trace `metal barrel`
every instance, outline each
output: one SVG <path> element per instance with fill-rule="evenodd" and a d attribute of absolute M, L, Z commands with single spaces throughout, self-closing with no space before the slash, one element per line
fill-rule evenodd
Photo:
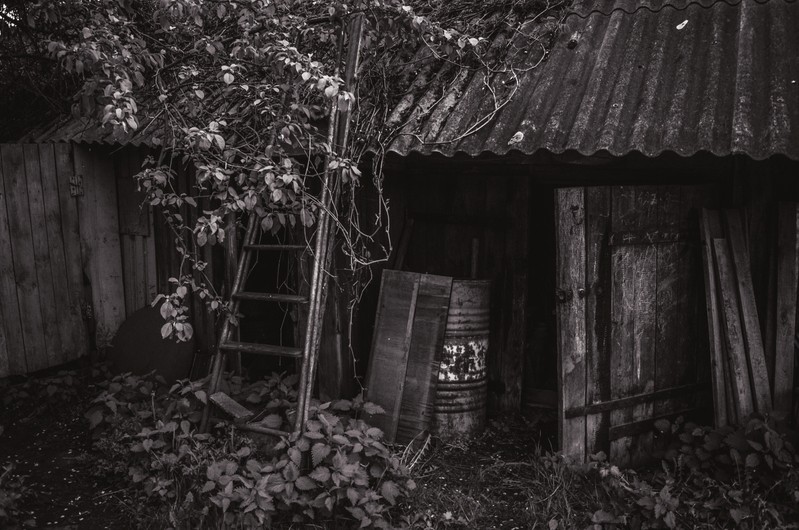
<path fill-rule="evenodd" d="M 485 428 L 486 418 L 487 379 L 486 359 L 489 342 L 490 308 L 490 280 L 453 280 L 449 310 L 434 403 L 433 432 L 443 439 L 474 436 Z"/>

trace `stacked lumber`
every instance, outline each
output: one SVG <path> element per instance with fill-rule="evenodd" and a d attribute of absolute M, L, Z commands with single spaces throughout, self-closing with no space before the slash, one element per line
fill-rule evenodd
<path fill-rule="evenodd" d="M 714 211 L 704 210 L 701 217 L 701 232 L 712 371 L 712 386 L 716 426 L 739 424 L 753 413 L 766 414 L 772 411 L 772 387 L 756 304 L 749 258 L 749 251 L 742 211 L 736 210 Z M 793 282 L 793 287 L 783 299 L 784 311 L 792 315 L 784 320 L 794 322 L 796 302 L 796 272 L 792 278 L 786 277 L 783 282 Z M 796 215 L 794 206 L 793 229 L 793 251 L 780 258 L 796 264 Z M 790 332 L 792 338 L 794 330 L 781 328 L 779 334 Z M 781 355 L 781 364 L 775 371 L 786 369 Z M 791 365 L 790 376 L 792 381 L 793 371 Z"/>

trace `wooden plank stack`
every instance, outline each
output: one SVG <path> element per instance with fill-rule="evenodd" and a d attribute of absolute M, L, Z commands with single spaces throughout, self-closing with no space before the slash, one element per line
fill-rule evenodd
<path fill-rule="evenodd" d="M 796 204 L 780 205 L 776 267 L 775 295 L 768 298 L 775 307 L 769 309 L 764 328 L 768 338 L 765 348 L 757 311 L 749 259 L 749 249 L 741 210 L 714 211 L 704 210 L 701 217 L 701 228 L 707 312 L 712 368 L 713 395 L 716 425 L 741 424 L 752 413 L 767 414 L 773 409 L 788 412 L 791 407 L 794 368 L 793 364 L 797 282 Z"/>

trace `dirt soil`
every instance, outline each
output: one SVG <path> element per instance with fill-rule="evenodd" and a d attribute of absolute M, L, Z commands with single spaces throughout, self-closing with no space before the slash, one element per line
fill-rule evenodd
<path fill-rule="evenodd" d="M 542 412 L 531 416 L 507 415 L 490 421 L 485 433 L 474 440 L 445 443 L 439 442 L 426 453 L 413 471 L 420 490 L 414 495 L 412 510 L 422 514 L 422 520 L 416 522 L 415 528 L 440 528 L 525 529 L 545 526 L 533 504 L 536 498 L 536 489 L 545 490 L 546 486 L 536 484 L 530 477 L 529 468 L 542 452 L 548 451 L 555 442 L 556 426 L 554 412 Z"/>
<path fill-rule="evenodd" d="M 19 521 L 35 522 L 35 528 L 82 529 L 127 529 L 135 526 L 126 515 L 127 511 L 115 494 L 115 489 L 105 478 L 98 474 L 91 451 L 91 442 L 86 421 L 82 415 L 90 398 L 89 392 L 83 391 L 81 396 L 65 398 L 63 403 L 56 402 L 32 404 L 10 410 L 8 406 L 0 416 L 3 431 L 0 435 L 0 469 L 12 463 L 14 475 L 24 479 L 23 495 L 18 503 L 22 513 Z"/>

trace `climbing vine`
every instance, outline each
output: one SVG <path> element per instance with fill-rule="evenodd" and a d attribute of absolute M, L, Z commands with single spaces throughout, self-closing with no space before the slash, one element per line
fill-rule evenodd
<path fill-rule="evenodd" d="M 136 178 L 150 205 L 158 206 L 182 259 L 181 273 L 170 280 L 173 289 L 157 298 L 165 322 L 161 335 L 187 341 L 193 335 L 186 302 L 192 292 L 217 312 L 231 309 L 206 274 L 206 247 L 224 243 L 234 219 L 254 214 L 264 232 L 283 236 L 290 231 L 309 241 L 320 213 L 319 190 L 322 174 L 332 171 L 342 198 L 329 212 L 342 245 L 353 304 L 368 281 L 370 267 L 390 255 L 388 203 L 383 194 L 383 158 L 387 147 L 411 117 L 407 114 L 417 97 L 427 89 L 441 90 L 470 72 L 481 71 L 487 88 L 500 78 L 502 90 L 492 89 L 495 107 L 465 133 L 479 131 L 516 92 L 516 71 L 533 66 L 517 63 L 516 56 L 538 46 L 541 61 L 556 30 L 565 1 L 492 0 L 488 2 L 413 0 L 296 1 L 292 0 L 43 0 L 32 4 L 8 3 L 7 26 L 43 35 L 44 52 L 77 87 L 73 112 L 88 112 L 120 138 L 138 138 L 160 148 L 158 158 L 149 158 Z M 363 21 L 359 67 L 345 80 L 345 56 L 352 48 L 350 27 L 356 16 Z M 335 114 L 350 125 L 345 144 L 333 145 L 327 129 Z M 378 196 L 377 210 L 364 219 L 358 211 L 358 196 L 366 187 Z M 177 190 L 176 175 L 184 167 L 192 167 L 197 180 L 190 190 Z M 190 223 L 185 213 L 188 207 L 196 212 Z"/>

